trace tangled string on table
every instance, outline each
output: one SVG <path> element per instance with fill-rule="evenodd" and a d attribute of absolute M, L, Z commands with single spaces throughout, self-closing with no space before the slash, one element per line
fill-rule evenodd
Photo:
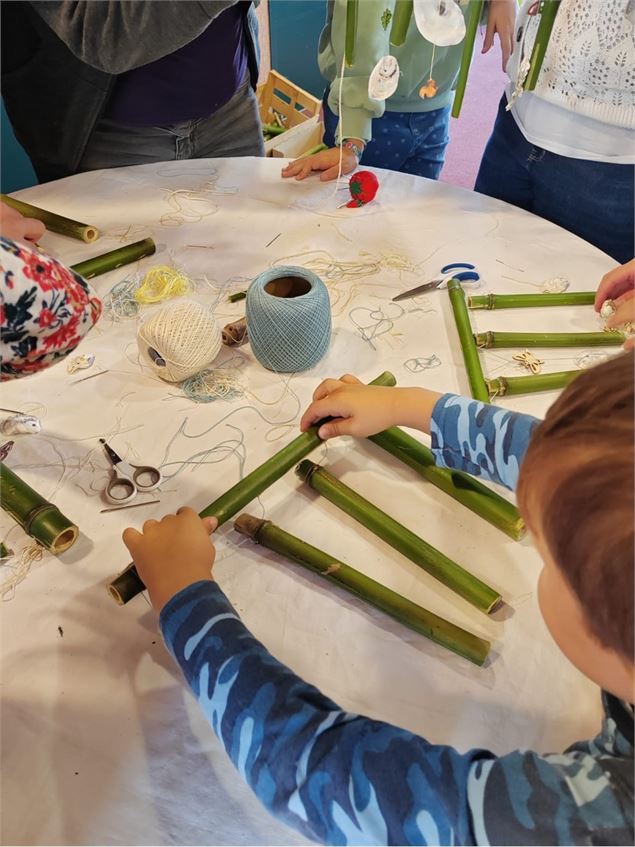
<path fill-rule="evenodd" d="M 422 371 L 435 368 L 443 364 L 436 354 L 433 354 L 428 357 L 417 357 L 409 359 L 404 362 L 404 367 L 412 373 L 418 373 Z"/>

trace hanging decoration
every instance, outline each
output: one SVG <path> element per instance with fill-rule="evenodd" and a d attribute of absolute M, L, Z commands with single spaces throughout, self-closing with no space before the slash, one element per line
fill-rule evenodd
<path fill-rule="evenodd" d="M 349 181 L 349 189 L 352 198 L 349 202 L 345 204 L 348 208 L 360 207 L 372 201 L 375 197 L 379 187 L 379 183 L 375 174 L 369 171 L 363 170 L 353 174 Z"/>
<path fill-rule="evenodd" d="M 378 61 L 370 75 L 368 85 L 368 94 L 370 99 L 377 100 L 386 100 L 394 94 L 398 86 L 400 72 L 398 62 L 396 58 L 387 54 Z"/>
<path fill-rule="evenodd" d="M 466 32 L 465 20 L 462 12 L 455 0 L 413 0 L 413 11 L 416 24 L 422 36 L 431 43 L 437 46 L 444 47 L 456 45 L 464 39 Z"/>

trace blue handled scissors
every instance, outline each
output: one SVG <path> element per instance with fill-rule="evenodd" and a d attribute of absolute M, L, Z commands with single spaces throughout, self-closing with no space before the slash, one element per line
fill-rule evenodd
<path fill-rule="evenodd" d="M 140 493 L 150 492 L 158 487 L 162 480 L 162 474 L 158 468 L 148 465 L 138 466 L 124 462 L 114 450 L 106 443 L 105 439 L 101 438 L 99 440 L 113 466 L 113 477 L 108 484 L 105 491 L 105 495 L 109 502 L 116 504 L 128 503 Z"/>
<path fill-rule="evenodd" d="M 466 282 L 471 281 L 477 284 L 480 280 L 480 275 L 473 264 L 464 262 L 446 264 L 442 267 L 440 272 L 443 276 L 409 290 L 401 293 L 392 299 L 392 302 L 398 302 L 402 300 L 414 297 L 426 291 L 445 287 L 449 279 L 454 278 L 462 282 Z"/>

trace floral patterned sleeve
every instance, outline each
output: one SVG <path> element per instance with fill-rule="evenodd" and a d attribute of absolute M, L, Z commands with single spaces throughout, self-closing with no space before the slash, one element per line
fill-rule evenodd
<path fill-rule="evenodd" d="M 72 352 L 100 317 L 102 309 L 101 301 L 85 280 L 53 258 L 32 247 L 0 237 L 0 356 L 1 360 L 0 379 L 4 381 L 35 373 L 49 366 Z"/>

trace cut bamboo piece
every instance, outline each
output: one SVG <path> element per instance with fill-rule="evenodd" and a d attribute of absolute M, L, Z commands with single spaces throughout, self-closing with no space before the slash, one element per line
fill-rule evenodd
<path fill-rule="evenodd" d="M 357 32 L 358 12 L 359 0 L 347 0 L 346 11 L 345 49 L 345 58 L 346 66 L 350 68 L 354 66 L 355 52 L 355 47 Z"/>
<path fill-rule="evenodd" d="M 490 380 L 486 380 L 487 387 L 491 398 L 525 394 L 558 389 L 566 386 L 579 374 L 579 370 L 567 371 L 517 377 L 500 377 Z"/>
<path fill-rule="evenodd" d="M 270 136 L 277 136 L 282 134 L 287 131 L 287 127 L 274 124 L 263 124 L 262 128 L 264 133 Z"/>
<path fill-rule="evenodd" d="M 243 513 L 234 521 L 234 528 L 240 533 L 252 539 L 257 543 L 285 557 L 344 589 L 384 612 L 407 627 L 480 666 L 484 663 L 490 648 L 489 642 L 443 619 L 315 547 L 288 533 L 272 523 Z"/>
<path fill-rule="evenodd" d="M 470 386 L 472 397 L 480 401 L 489 402 L 489 397 L 477 347 L 470 322 L 469 314 L 466 306 L 465 295 L 458 279 L 451 279 L 448 283 L 448 291 L 461 346 L 463 357 Z"/>
<path fill-rule="evenodd" d="M 595 292 L 566 292 L 562 293 L 518 294 L 504 295 L 492 294 L 471 296 L 467 298 L 467 305 L 469 309 L 474 310 L 482 309 L 489 310 L 513 308 L 592 305 L 595 299 Z"/>
<path fill-rule="evenodd" d="M 533 347 L 550 348 L 600 346 L 613 346 L 623 344 L 627 338 L 625 334 L 618 332 L 555 333 L 535 333 L 493 332 L 489 331 L 477 334 L 473 337 L 478 348 L 511 348 L 515 347 L 526 348 Z"/>
<path fill-rule="evenodd" d="M 402 46 L 405 41 L 412 17 L 413 9 L 413 0 L 396 0 L 395 5 L 390 36 L 390 44 L 394 46 Z"/>
<path fill-rule="evenodd" d="M 86 279 L 90 279 L 131 263 L 144 257 L 152 255 L 156 252 L 156 246 L 152 238 L 147 238 L 70 266 L 73 271 Z"/>
<path fill-rule="evenodd" d="M 429 448 L 397 427 L 392 427 L 368 439 L 410 467 L 435 486 L 516 541 L 520 540 L 525 534 L 525 524 L 516 507 L 510 502 L 467 473 L 436 466 L 433 453 Z"/>
<path fill-rule="evenodd" d="M 57 507 L 48 501 L 32 488 L 3 463 L 0 461 L 0 506 L 11 515 L 27 534 L 48 550 L 56 554 L 61 554 L 70 548 L 75 542 L 79 534 L 78 527 L 61 513 Z"/>
<path fill-rule="evenodd" d="M 219 526 L 231 518 L 291 469 L 298 462 L 323 443 L 318 434 L 319 427 L 326 421 L 321 421 L 297 437 L 281 450 L 238 482 L 200 513 L 201 517 L 216 517 Z M 115 578 L 108 588 L 110 595 L 118 604 L 123 605 L 146 588 L 132 563 L 124 571 Z M 396 382 L 394 375 L 389 372 L 384 372 L 369 384 L 373 385 L 394 386 Z"/>
<path fill-rule="evenodd" d="M 470 0 L 461 60 L 452 109 L 452 117 L 458 118 L 460 114 L 473 54 L 476 35 L 483 11 L 484 0 Z"/>
<path fill-rule="evenodd" d="M 500 604 L 502 599 L 500 594 L 412 532 L 315 463 L 305 459 L 296 468 L 297 475 L 309 486 L 427 572 L 487 615 Z"/>
<path fill-rule="evenodd" d="M 41 221 L 48 230 L 89 243 L 94 242 L 99 236 L 99 231 L 96 227 L 70 219 L 1 193 L 0 199 L 24 216 Z"/>
<path fill-rule="evenodd" d="M 543 0 L 540 4 L 540 19 L 530 60 L 530 68 L 523 86 L 525 90 L 532 91 L 537 83 L 552 30 L 560 5 L 560 0 Z"/>

